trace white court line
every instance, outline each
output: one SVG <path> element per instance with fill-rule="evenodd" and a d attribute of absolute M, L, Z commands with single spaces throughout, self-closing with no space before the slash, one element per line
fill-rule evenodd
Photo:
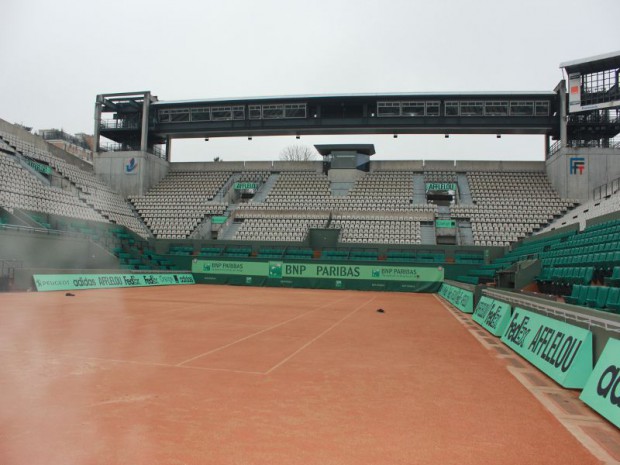
<path fill-rule="evenodd" d="M 266 375 L 270 374 L 273 371 L 285 363 L 330 331 L 347 319 L 357 312 L 363 307 L 370 303 L 376 299 L 376 297 L 374 297 L 369 300 L 355 308 L 354 310 L 338 321 L 308 342 L 287 357 L 271 368 L 263 373 Z"/>
<path fill-rule="evenodd" d="M 5 352 L 21 354 L 28 354 L 37 355 L 46 358 L 63 358 L 120 364 L 130 364 L 148 367 L 171 368 L 176 368 L 209 371 L 216 371 L 236 373 L 245 374 L 264 375 L 263 372 L 248 371 L 220 368 L 213 368 L 190 366 L 180 366 L 172 364 L 160 363 L 156 362 L 124 360 L 116 359 L 109 359 L 98 357 L 94 357 L 66 354 L 55 354 L 32 351 L 24 351 L 8 349 L 0 349 L 0 352 Z"/>
<path fill-rule="evenodd" d="M 225 345 L 200 354 L 196 356 L 181 362 L 176 365 L 181 366 L 192 361 L 202 357 L 219 351 L 225 349 L 238 343 L 246 340 L 271 330 L 289 323 L 302 317 L 308 314 L 316 311 L 320 309 L 331 305 L 336 304 L 346 299 L 347 297 L 342 298 L 322 305 L 290 319 L 259 331 L 255 333 L 249 335 Z"/>

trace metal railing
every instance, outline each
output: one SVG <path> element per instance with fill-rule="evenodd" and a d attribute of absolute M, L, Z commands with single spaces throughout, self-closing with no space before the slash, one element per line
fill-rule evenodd
<path fill-rule="evenodd" d="M 620 190 L 620 178 L 616 178 L 609 182 L 604 184 L 594 189 L 593 190 L 593 200 L 600 200 L 606 197 L 610 196 L 614 194 Z"/>
<path fill-rule="evenodd" d="M 109 119 L 103 120 L 103 118 L 100 122 L 100 128 L 105 129 L 138 129 L 141 127 L 141 123 L 139 121 L 135 121 L 123 119 Z"/>
<path fill-rule="evenodd" d="M 38 134 L 45 140 L 61 140 L 82 148 L 86 150 L 90 150 L 89 146 L 85 140 L 81 138 L 67 133 L 62 130 L 52 129 L 50 130 L 41 130 Z"/>
<path fill-rule="evenodd" d="M 532 309 L 550 315 L 563 319 L 564 321 L 569 320 L 585 324 L 589 327 L 599 327 L 611 332 L 620 333 L 620 322 L 613 321 L 605 318 L 586 314 L 556 306 L 551 303 L 547 304 L 530 299 L 488 289 L 482 291 L 483 294 L 493 298 L 499 300 L 528 309 Z"/>
<path fill-rule="evenodd" d="M 568 140 L 566 146 L 570 148 L 603 148 L 620 149 L 620 139 L 614 138 L 610 139 L 581 140 Z M 557 141 L 549 147 L 549 157 L 553 155 L 559 151 L 562 147 L 561 141 Z"/>
<path fill-rule="evenodd" d="M 108 143 L 100 146 L 100 151 L 105 152 L 117 152 L 136 151 L 140 151 L 140 147 L 135 147 L 127 144 L 115 143 Z M 147 153 L 150 153 L 160 158 L 165 159 L 166 155 L 166 147 L 157 145 L 147 149 Z"/>

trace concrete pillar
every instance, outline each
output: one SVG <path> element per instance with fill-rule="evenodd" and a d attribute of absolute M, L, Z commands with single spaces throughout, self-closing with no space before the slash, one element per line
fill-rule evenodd
<path fill-rule="evenodd" d="M 171 144 L 172 138 L 169 136 L 167 136 L 166 143 L 166 151 L 165 155 L 167 163 L 168 162 L 170 162 L 171 158 Z"/>
<path fill-rule="evenodd" d="M 150 92 L 146 92 L 144 96 L 143 106 L 142 113 L 142 123 L 141 140 L 141 144 L 140 151 L 147 152 L 148 144 L 148 131 L 149 119 L 150 97 L 151 97 Z"/>
<path fill-rule="evenodd" d="M 559 105 L 560 127 L 560 139 L 562 147 L 567 147 L 568 143 L 567 128 L 567 115 L 566 100 L 567 102 L 566 85 L 565 80 L 562 80 L 556 88 L 559 94 Z"/>
<path fill-rule="evenodd" d="M 95 110 L 94 119 L 94 152 L 96 155 L 100 150 L 100 125 L 102 110 L 102 101 L 103 97 L 99 94 L 96 98 Z"/>
<path fill-rule="evenodd" d="M 550 148 L 550 138 L 549 134 L 545 134 L 544 139 L 544 150 L 545 158 L 546 160 L 549 156 Z"/>

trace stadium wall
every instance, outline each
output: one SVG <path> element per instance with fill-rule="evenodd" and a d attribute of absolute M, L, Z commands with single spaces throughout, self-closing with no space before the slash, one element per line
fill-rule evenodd
<path fill-rule="evenodd" d="M 371 171 L 456 171 L 460 172 L 475 171 L 510 172 L 518 171 L 521 172 L 539 172 L 545 170 L 545 162 L 539 162 L 501 161 L 483 161 L 433 160 L 429 161 L 421 160 L 382 160 L 382 161 L 371 161 Z"/>
<path fill-rule="evenodd" d="M 97 177 L 107 184 L 118 193 L 124 197 L 131 196 L 144 195 L 147 191 L 165 177 L 169 169 L 169 162 L 146 152 L 132 151 L 130 152 L 98 152 L 94 159 L 94 166 Z"/>
<path fill-rule="evenodd" d="M 546 161 L 548 177 L 559 195 L 564 198 L 578 199 L 583 202 L 593 199 L 593 190 L 604 184 L 609 183 L 620 177 L 620 149 L 596 148 L 562 148 Z"/>
<path fill-rule="evenodd" d="M 36 148 L 50 152 L 55 156 L 66 162 L 74 165 L 84 170 L 92 171 L 92 165 L 81 159 L 49 143 L 42 138 L 33 134 L 18 126 L 7 122 L 7 121 L 0 119 L 0 131 L 2 131 L 17 137 L 23 141 L 32 145 Z"/>
<path fill-rule="evenodd" d="M 177 172 L 191 172 L 204 171 L 208 172 L 219 171 L 233 171 L 237 172 L 248 171 L 307 171 L 322 172 L 322 161 L 298 162 L 276 161 L 250 161 L 228 162 L 178 162 L 170 164 L 170 171 Z"/>
<path fill-rule="evenodd" d="M 66 237 L 48 234 L 18 230 L 2 229 L 0 233 L 0 259 L 21 261 L 23 268 L 83 269 L 101 268 L 112 269 L 118 269 L 118 259 L 97 244 L 88 240 L 74 237 Z"/>

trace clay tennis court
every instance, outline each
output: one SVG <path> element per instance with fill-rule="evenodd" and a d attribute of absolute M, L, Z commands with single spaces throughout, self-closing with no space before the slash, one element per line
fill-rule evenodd
<path fill-rule="evenodd" d="M 255 288 L 197 285 L 159 288 L 80 291 L 70 298 L 63 292 L 0 295 L 0 463 L 4 465 L 133 464 L 280 464 L 284 465 L 437 464 L 600 464 L 506 367 L 507 363 L 478 341 L 465 326 L 432 294 Z"/>

